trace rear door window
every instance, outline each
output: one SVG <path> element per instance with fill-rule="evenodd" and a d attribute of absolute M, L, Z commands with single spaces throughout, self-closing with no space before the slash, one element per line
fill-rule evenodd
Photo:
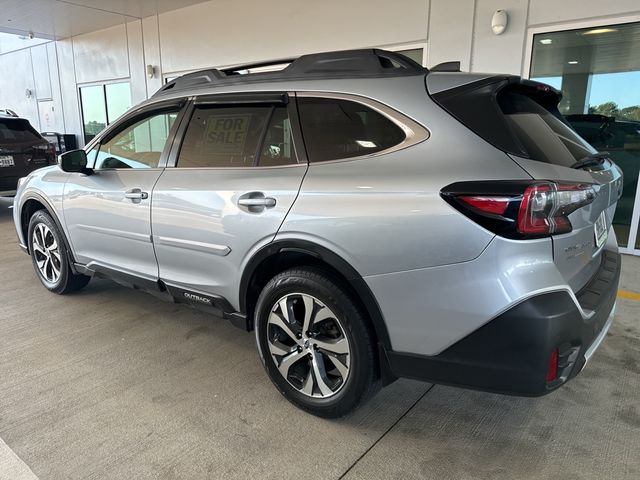
<path fill-rule="evenodd" d="M 279 166 L 297 163 L 293 142 L 291 125 L 286 106 L 259 105 L 255 106 L 204 105 L 196 107 L 189 123 L 179 155 L 177 163 L 177 168 L 239 168 L 259 166 Z"/>
<path fill-rule="evenodd" d="M 298 102 L 302 131 L 310 162 L 318 162 L 352 158 L 381 152 L 402 143 L 406 137 L 404 131 L 390 119 L 378 112 L 360 103 L 340 99 L 305 97 L 300 97 Z"/>

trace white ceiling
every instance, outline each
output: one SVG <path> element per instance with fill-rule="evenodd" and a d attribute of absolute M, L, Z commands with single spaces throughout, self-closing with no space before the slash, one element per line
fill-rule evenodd
<path fill-rule="evenodd" d="M 58 39 L 98 30 L 137 19 L 203 2 L 203 0 L 0 0 L 0 32 L 22 35 L 27 35 L 31 31 L 37 38 Z"/>

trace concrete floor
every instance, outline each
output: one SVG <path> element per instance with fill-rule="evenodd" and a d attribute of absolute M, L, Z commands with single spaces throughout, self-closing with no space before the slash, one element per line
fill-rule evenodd
<path fill-rule="evenodd" d="M 105 281 L 94 281 L 80 293 L 62 298 L 48 293 L 39 284 L 28 257 L 19 251 L 7 202 L 0 202 L 0 479 L 35 478 L 164 478 L 287 478 L 322 479 L 355 478 L 512 479 L 517 478 L 640 479 L 640 301 L 620 298 L 617 320 L 601 349 L 581 375 L 557 392 L 539 399 L 512 398 L 402 380 L 383 390 L 369 404 L 345 420 L 328 421 L 309 416 L 290 405 L 274 390 L 259 362 L 252 337 L 226 323 L 186 307 L 162 302 L 150 295 L 130 290 Z M 640 292 L 640 258 L 624 257 L 621 289 Z"/>

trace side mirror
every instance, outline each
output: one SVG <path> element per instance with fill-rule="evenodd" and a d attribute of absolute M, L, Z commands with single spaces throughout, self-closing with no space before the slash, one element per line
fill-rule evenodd
<path fill-rule="evenodd" d="M 83 173 L 87 174 L 91 173 L 91 169 L 87 169 L 87 159 L 86 152 L 81 149 L 76 150 L 72 150 L 64 153 L 59 156 L 59 162 L 62 170 L 69 173 Z"/>

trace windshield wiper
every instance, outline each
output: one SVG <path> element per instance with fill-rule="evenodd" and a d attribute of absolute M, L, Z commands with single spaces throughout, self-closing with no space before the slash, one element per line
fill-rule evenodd
<path fill-rule="evenodd" d="M 609 152 L 600 152 L 584 157 L 572 165 L 570 168 L 577 169 L 583 169 L 589 167 L 601 167 L 605 161 L 610 159 L 610 155 Z"/>

